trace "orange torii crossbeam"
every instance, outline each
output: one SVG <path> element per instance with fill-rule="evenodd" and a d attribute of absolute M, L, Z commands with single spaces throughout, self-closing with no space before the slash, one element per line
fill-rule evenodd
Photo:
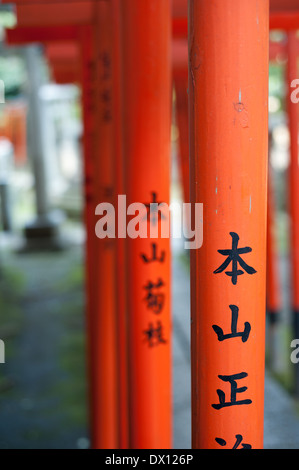
<path fill-rule="evenodd" d="M 169 204 L 170 176 L 171 76 L 171 19 L 170 2 L 157 0 L 127 0 L 121 3 L 122 33 L 122 51 L 123 63 L 122 76 L 124 151 L 124 157 L 126 166 L 125 185 L 127 204 L 141 202 L 149 209 L 151 203 L 156 204 L 161 202 Z M 149 238 L 149 230 L 161 227 L 161 219 L 168 215 L 159 211 L 146 211 L 138 217 L 139 229 L 147 232 L 147 238 L 127 238 L 127 282 L 129 323 L 130 327 L 128 345 L 129 359 L 130 409 L 130 448 L 170 448 L 172 444 L 171 367 L 170 286 L 170 240 L 159 235 Z M 128 223 L 138 223 L 135 218 Z"/>
<path fill-rule="evenodd" d="M 204 0 L 189 0 L 189 84 L 191 203 L 203 203 L 203 244 L 200 249 L 191 251 L 192 431 L 193 448 L 228 448 L 263 448 L 264 367 L 265 351 L 266 225 L 268 129 L 269 1 L 222 0 L 217 2 L 208 2 Z"/>
<path fill-rule="evenodd" d="M 17 6 L 16 13 L 18 26 L 22 27 L 31 26 L 40 26 L 42 21 L 43 26 L 61 26 L 75 24 L 77 25 L 92 24 L 94 17 L 94 1 L 91 0 L 70 2 L 64 2 L 63 0 L 58 3 L 46 2 L 31 3 L 25 4 L 21 1 L 13 1 Z"/>

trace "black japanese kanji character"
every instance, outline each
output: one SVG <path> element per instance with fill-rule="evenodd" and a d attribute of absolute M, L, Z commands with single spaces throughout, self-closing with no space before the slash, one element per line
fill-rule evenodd
<path fill-rule="evenodd" d="M 153 199 L 151 203 L 146 203 L 145 206 L 147 209 L 147 214 L 145 218 L 149 221 L 154 224 L 155 226 L 158 221 L 162 219 L 165 220 L 166 218 L 165 216 L 159 208 L 159 204 L 162 204 L 162 201 L 158 202 L 157 199 L 157 194 L 156 192 L 152 192 L 152 197 Z"/>
<path fill-rule="evenodd" d="M 227 258 L 224 262 L 219 268 L 214 271 L 214 275 L 223 272 L 232 262 L 232 271 L 227 271 L 224 273 L 232 278 L 232 283 L 236 286 L 238 276 L 244 274 L 244 270 L 247 274 L 253 275 L 251 274 L 257 273 L 255 269 L 244 262 L 240 255 L 243 254 L 249 253 L 253 250 L 250 247 L 238 248 L 239 237 L 237 233 L 230 232 L 232 239 L 232 249 L 228 249 L 218 250 L 218 252 L 224 256 L 227 256 Z M 244 269 L 238 269 L 238 263 Z"/>
<path fill-rule="evenodd" d="M 234 437 L 236 437 L 236 441 L 233 447 L 232 448 L 233 450 L 238 449 L 243 440 L 243 436 L 239 434 L 238 434 Z M 224 447 L 226 446 L 226 442 L 224 439 L 220 438 L 215 438 L 215 440 L 220 446 Z M 252 446 L 249 444 L 242 444 L 242 450 L 245 449 L 252 449 Z"/>
<path fill-rule="evenodd" d="M 238 388 L 237 385 L 237 381 L 248 376 L 247 372 L 240 372 L 242 373 L 234 374 L 229 376 L 219 375 L 218 376 L 221 380 L 225 382 L 229 382 L 231 386 L 231 397 L 230 401 L 225 402 L 225 393 L 221 390 L 217 389 L 217 393 L 219 398 L 219 404 L 212 404 L 212 407 L 217 410 L 219 410 L 222 408 L 237 405 L 242 405 L 251 404 L 252 400 L 248 399 L 242 400 L 237 401 L 237 393 L 242 393 L 246 391 L 248 387 L 244 387 Z"/>
<path fill-rule="evenodd" d="M 164 305 L 165 295 L 162 293 L 157 293 L 152 291 L 159 289 L 164 286 L 163 279 L 159 278 L 157 283 L 155 284 L 150 281 L 149 280 L 148 284 L 144 287 L 148 292 L 147 296 L 143 299 L 147 302 L 147 307 L 152 310 L 155 314 L 159 314 L 162 310 Z"/>
<path fill-rule="evenodd" d="M 251 326 L 249 322 L 245 322 L 244 325 L 244 331 L 242 332 L 237 332 L 237 328 L 238 316 L 239 308 L 235 305 L 231 305 L 228 307 L 230 307 L 232 315 L 231 328 L 231 333 L 227 334 L 223 334 L 223 330 L 217 325 L 212 325 L 213 330 L 214 330 L 217 335 L 219 341 L 222 341 L 231 338 L 240 337 L 242 338 L 242 342 L 246 342 L 249 336 L 251 330 Z"/>
<path fill-rule="evenodd" d="M 157 262 L 163 263 L 165 259 L 165 251 L 162 251 L 160 257 L 157 257 L 157 245 L 156 243 L 152 243 L 152 258 L 150 258 L 144 254 L 142 254 L 140 255 L 143 260 L 145 263 L 149 263 L 155 261 L 159 261 Z"/>
<path fill-rule="evenodd" d="M 167 342 L 163 337 L 163 327 L 161 322 L 157 320 L 156 326 L 155 328 L 152 322 L 149 323 L 149 325 L 148 329 L 143 331 L 146 337 L 145 339 L 148 343 L 149 347 L 153 347 L 158 345 L 167 343 Z"/>
<path fill-rule="evenodd" d="M 99 57 L 101 63 L 102 69 L 102 73 L 101 78 L 102 80 L 106 80 L 110 78 L 111 76 L 111 60 L 108 52 L 104 51 Z"/>

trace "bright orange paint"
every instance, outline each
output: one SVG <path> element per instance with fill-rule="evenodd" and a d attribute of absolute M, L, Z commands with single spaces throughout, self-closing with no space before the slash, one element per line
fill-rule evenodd
<path fill-rule="evenodd" d="M 123 94 L 124 155 L 126 168 L 125 187 L 127 198 L 127 205 L 136 202 L 147 204 L 155 201 L 169 203 L 170 181 L 170 132 L 171 110 L 171 21 L 170 2 L 166 0 L 126 0 L 122 5 L 121 16 L 122 20 Z M 127 239 L 127 283 L 129 326 L 129 373 L 130 395 L 130 448 L 170 448 L 172 444 L 171 433 L 172 426 L 171 411 L 171 339 L 170 316 L 170 239 L 159 237 L 154 239 L 146 238 Z M 140 226 L 150 227 L 143 214 Z M 157 259 L 153 260 L 153 243 L 156 243 Z M 149 262 L 144 262 L 143 254 Z"/>
<path fill-rule="evenodd" d="M 189 77 L 191 202 L 203 203 L 203 247 L 191 252 L 192 390 L 192 432 L 193 448 L 233 448 L 237 441 L 236 435 L 243 436 L 238 448 L 245 444 L 260 449 L 263 445 L 263 414 L 264 392 L 266 252 L 266 210 L 267 188 L 268 119 L 269 0 L 221 0 L 217 1 L 189 0 L 189 50 L 190 64 Z M 240 258 L 252 269 L 246 268 L 250 274 L 237 262 L 239 273 L 234 281 L 229 272 L 236 270 L 231 261 L 222 271 L 221 266 L 228 258 L 217 250 L 232 250 L 234 233 L 239 236 L 238 249 L 246 248 Z M 219 341 L 213 325 L 223 329 L 223 334 L 231 333 L 232 312 L 238 310 L 237 331 L 243 332 L 247 321 L 251 327 L 248 338 L 234 337 Z M 236 400 L 246 403 L 217 409 L 222 399 L 231 403 L 231 383 L 222 377 L 245 373 L 235 383 L 237 387 Z"/>

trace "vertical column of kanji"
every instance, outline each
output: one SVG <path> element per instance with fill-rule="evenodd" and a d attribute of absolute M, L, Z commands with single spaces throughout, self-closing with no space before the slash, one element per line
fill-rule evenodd
<path fill-rule="evenodd" d="M 118 448 L 118 387 L 116 305 L 115 301 L 116 293 L 115 268 L 116 247 L 112 216 L 110 212 L 104 222 L 103 217 L 99 220 L 99 229 L 97 233 L 98 238 L 96 243 L 94 257 L 94 276 L 96 284 L 94 334 L 96 341 L 95 351 L 96 371 L 95 383 L 96 393 L 96 408 L 93 423 L 93 448 Z M 115 205 L 115 195 L 113 139 L 112 98 L 112 36 L 113 38 L 111 0 L 98 0 L 95 4 L 96 16 L 96 65 L 97 83 L 96 106 L 96 125 L 95 194 L 97 206 L 102 203 L 109 203 L 114 209 Z M 96 215 L 105 215 L 100 211 L 96 210 Z"/>
<path fill-rule="evenodd" d="M 167 222 L 167 208 L 158 211 L 158 203 L 169 203 L 170 181 L 170 130 L 171 108 L 171 16 L 169 0 L 128 0 L 122 3 L 123 91 L 124 156 L 126 168 L 125 185 L 128 205 L 136 202 L 144 204 L 145 211 L 127 210 L 132 215 L 137 214 L 128 224 L 128 249 L 127 272 L 129 328 L 130 432 L 130 447 L 135 448 L 169 448 L 171 444 L 171 342 L 170 319 L 170 239 L 153 232 Z M 153 238 L 148 238 L 151 230 Z"/>
<path fill-rule="evenodd" d="M 119 385 L 118 389 L 119 399 L 119 446 L 123 449 L 128 448 L 129 443 L 128 390 L 127 322 L 126 287 L 126 283 L 125 266 L 126 262 L 125 239 L 121 235 L 121 231 L 116 230 L 119 234 L 116 240 L 117 245 L 116 267 L 117 297 L 116 295 L 117 309 L 117 328 L 119 376 Z M 116 166 L 116 193 L 119 195 L 124 195 L 124 169 L 122 127 L 121 106 L 121 82 L 120 78 L 122 74 L 121 69 L 120 44 L 120 29 L 121 25 L 120 16 L 120 4 L 121 0 L 112 0 L 113 14 L 113 55 L 112 59 L 113 81 L 113 111 L 114 133 L 114 150 Z M 117 206 L 117 227 L 126 225 L 126 213 L 123 213 Z"/>
<path fill-rule="evenodd" d="M 94 45 L 92 26 L 80 26 L 81 61 L 82 112 L 83 124 L 83 147 L 84 183 L 83 187 L 84 207 L 84 217 L 86 233 L 85 264 L 85 271 L 86 331 L 86 345 L 88 373 L 87 373 L 89 393 L 88 406 L 89 404 L 89 419 L 93 420 L 96 395 L 94 387 L 94 377 L 96 372 L 93 361 L 95 357 L 94 350 L 95 341 L 93 338 L 93 321 L 95 312 L 94 305 L 95 280 L 93 276 L 93 259 L 96 240 L 94 228 L 94 210 L 95 206 L 94 183 L 94 171 L 95 155 L 94 151 L 95 135 L 95 65 Z"/>
<path fill-rule="evenodd" d="M 288 35 L 288 53 L 287 76 L 287 85 L 289 92 L 287 105 L 289 121 L 290 143 L 289 192 L 289 206 L 291 225 L 290 235 L 291 257 L 291 272 L 292 294 L 293 322 L 293 332 L 294 338 L 299 338 L 299 202 L 299 175 L 298 152 L 298 104 L 293 100 L 291 95 L 294 90 L 291 86 L 293 80 L 298 78 L 297 56 L 298 46 L 298 41 L 295 31 L 290 31 Z M 299 368 L 296 364 L 295 369 L 295 386 L 296 394 L 299 395 Z"/>
<path fill-rule="evenodd" d="M 191 202 L 203 203 L 203 247 L 191 252 L 192 366 L 192 435 L 194 448 L 260 448 L 263 444 L 263 411 L 264 389 L 266 253 L 266 214 L 268 123 L 268 84 L 269 0 L 264 0 L 189 0 L 189 38 L 190 148 Z"/>

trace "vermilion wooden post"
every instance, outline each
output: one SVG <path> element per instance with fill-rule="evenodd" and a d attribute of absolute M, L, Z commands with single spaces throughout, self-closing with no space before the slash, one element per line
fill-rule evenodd
<path fill-rule="evenodd" d="M 95 317 L 93 323 L 94 332 L 96 371 L 94 379 L 97 392 L 93 432 L 93 448 L 119 448 L 118 411 L 118 377 L 117 352 L 116 288 L 116 275 L 115 271 L 116 255 L 116 243 L 114 238 L 97 238 L 95 246 L 94 258 L 95 300 Z M 103 202 L 111 203 L 115 208 L 115 168 L 113 148 L 114 135 L 112 93 L 113 88 L 112 73 L 112 39 L 113 35 L 112 22 L 112 0 L 100 0 L 94 3 L 95 11 L 96 71 L 96 101 L 95 105 L 96 119 L 95 164 L 94 168 L 95 180 L 95 197 L 97 205 Z"/>
<path fill-rule="evenodd" d="M 117 236 L 116 243 L 116 250 L 117 254 L 115 267 L 116 271 L 117 295 L 116 296 L 117 320 L 117 343 L 118 365 L 119 382 L 118 391 L 118 396 L 119 444 L 120 449 L 127 449 L 129 445 L 129 411 L 128 407 L 129 403 L 128 376 L 129 372 L 128 367 L 128 345 L 127 341 L 128 327 L 127 302 L 126 303 L 127 287 L 127 281 L 125 271 L 126 259 L 125 239 Z M 113 147 L 115 166 L 115 180 L 116 194 L 121 195 L 125 194 L 124 183 L 124 171 L 125 167 L 123 155 L 123 139 L 122 124 L 121 101 L 121 78 L 122 74 L 121 59 L 121 47 L 120 43 L 121 35 L 120 0 L 112 0 L 113 26 L 112 72 L 113 85 L 112 106 L 113 120 L 114 130 Z M 121 224 L 125 224 L 126 216 L 116 206 L 117 230 Z"/>
<path fill-rule="evenodd" d="M 166 0 L 129 0 L 121 3 L 123 72 L 123 103 L 124 155 L 126 168 L 125 185 L 128 205 L 137 202 L 145 204 L 148 210 L 151 203 L 169 203 L 170 181 L 170 130 L 171 108 L 171 19 L 170 2 Z M 127 283 L 129 327 L 130 437 L 130 448 L 168 448 L 172 446 L 171 429 L 171 342 L 170 319 L 170 239 L 159 236 L 152 238 L 127 238 L 128 255 L 127 264 Z M 154 211 L 151 221 L 147 210 L 139 215 L 139 230 L 153 230 L 161 224 L 161 214 Z"/>
<path fill-rule="evenodd" d="M 194 448 L 261 448 L 263 444 L 264 364 L 265 356 L 266 219 L 268 122 L 268 90 L 269 0 L 229 0 L 189 0 L 189 44 L 190 144 L 191 202 L 203 203 L 203 244 L 201 248 L 191 252 L 192 398 L 192 444 Z"/>
<path fill-rule="evenodd" d="M 289 121 L 290 143 L 289 192 L 289 200 L 290 220 L 291 224 L 290 231 L 291 275 L 292 293 L 293 325 L 293 332 L 294 338 L 299 338 L 299 201 L 299 175 L 298 152 L 298 103 L 292 97 L 292 93 L 294 89 L 291 85 L 293 80 L 298 78 L 298 68 L 297 64 L 298 56 L 298 51 L 297 40 L 295 31 L 288 32 L 288 54 L 287 77 L 287 84 L 289 92 L 287 105 Z M 297 396 L 299 393 L 299 369 L 296 364 L 295 369 L 295 390 Z"/>

